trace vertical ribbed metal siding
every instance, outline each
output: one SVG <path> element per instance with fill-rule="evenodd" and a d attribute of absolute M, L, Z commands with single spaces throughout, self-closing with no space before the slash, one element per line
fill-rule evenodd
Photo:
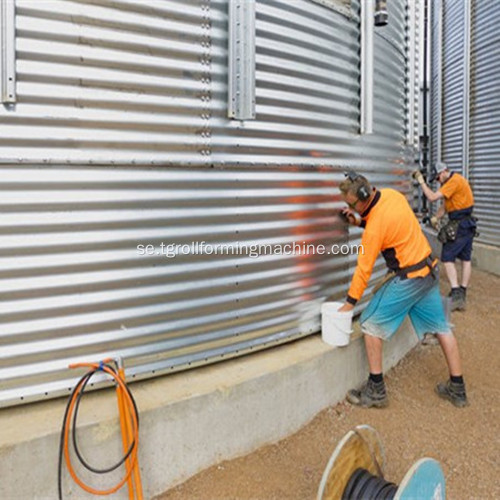
<path fill-rule="evenodd" d="M 473 2 L 471 51 L 472 55 L 471 72 L 470 152 L 469 175 L 475 198 L 475 214 L 479 219 L 479 242 L 500 246 L 500 49 L 500 1 L 478 0 Z"/>
<path fill-rule="evenodd" d="M 18 1 L 20 103 L 14 111 L 2 111 L 4 139 L 0 152 L 2 161 L 25 162 L 32 165 L 4 167 L 1 173 L 0 287 L 4 295 L 0 343 L 0 406 L 64 393 L 75 381 L 66 368 L 68 362 L 124 355 L 129 377 L 147 377 L 260 349 L 318 331 L 320 302 L 327 294 L 344 295 L 353 258 L 314 255 L 251 257 L 234 256 L 140 257 L 136 244 L 207 242 L 290 243 L 294 241 L 321 244 L 346 241 L 346 235 L 333 213 L 340 207 L 337 187 L 343 166 L 357 167 L 379 186 L 393 186 L 408 194 L 412 154 L 405 145 L 405 1 L 389 2 L 391 25 L 375 35 L 375 134 L 359 137 L 359 19 L 350 19 L 307 0 L 288 2 L 275 0 L 257 1 L 257 120 L 242 123 L 227 121 L 227 0 L 188 2 L 32 2 Z M 82 162 L 81 167 L 37 166 L 41 163 Z M 125 163 L 127 167 L 94 168 L 88 163 Z M 134 162 L 170 164 L 169 168 L 131 166 Z M 201 163 L 217 168 L 180 168 Z M 351 243 L 360 240 L 358 231 L 350 236 Z M 136 57 L 140 51 L 148 61 Z M 375 276 L 383 269 L 379 262 Z"/>
<path fill-rule="evenodd" d="M 443 19 L 443 71 L 442 75 L 443 81 L 442 95 L 444 112 L 442 118 L 443 122 L 442 141 L 442 159 L 452 171 L 463 173 L 463 124 L 464 78 L 464 32 L 465 28 L 464 19 L 464 0 L 448 0 L 444 2 Z"/>
<path fill-rule="evenodd" d="M 430 117 L 431 122 L 430 131 L 430 154 L 431 166 L 433 166 L 440 160 L 439 155 L 440 143 L 441 139 L 440 134 L 440 124 L 442 119 L 441 110 L 441 102 L 440 83 L 442 76 L 440 69 L 440 59 L 442 52 L 442 45 L 439 14 L 441 6 L 442 0 L 435 0 L 430 1 L 431 43 L 431 71 L 430 94 L 430 106 L 431 110 Z"/>
<path fill-rule="evenodd" d="M 500 3 L 483 0 L 472 1 L 470 76 L 469 159 L 468 163 L 469 177 L 475 199 L 475 213 L 479 219 L 479 236 L 477 241 L 496 245 L 500 244 L 500 214 L 499 207 L 500 171 L 500 86 L 497 79 L 500 72 L 500 57 L 497 48 L 500 40 L 497 27 L 500 22 Z M 463 172 L 464 150 L 463 137 L 464 125 L 464 85 L 465 29 L 465 0 L 448 0 L 444 2 L 444 34 L 441 47 L 439 38 L 438 19 L 439 2 L 432 2 L 432 81 L 431 156 L 434 163 L 438 158 L 439 124 L 442 120 L 442 159 L 455 171 Z M 439 56 L 443 55 L 442 88 L 443 108 L 439 108 Z"/>
<path fill-rule="evenodd" d="M 117 2 L 52 0 L 48 1 L 16 0 L 17 104 L 11 109 L 0 108 L 0 157 L 5 161 L 36 163 L 170 163 L 204 163 L 206 112 L 210 88 L 208 46 L 209 35 L 208 0 L 130 1 Z"/>
<path fill-rule="evenodd" d="M 435 165 L 437 161 L 441 160 L 446 162 L 451 170 L 462 172 L 463 121 L 464 35 L 464 0 L 435 0 L 430 2 L 431 8 L 431 128 L 431 166 Z"/>

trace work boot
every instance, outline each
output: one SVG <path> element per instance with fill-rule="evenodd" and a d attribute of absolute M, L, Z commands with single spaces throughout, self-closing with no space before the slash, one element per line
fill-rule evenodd
<path fill-rule="evenodd" d="M 446 382 L 437 384 L 435 390 L 439 397 L 448 400 L 457 407 L 463 407 L 468 405 L 465 387 L 465 383 L 456 383 L 449 380 Z"/>
<path fill-rule="evenodd" d="M 460 288 L 452 288 L 451 293 L 450 291 L 449 297 L 451 297 L 451 311 L 460 310 L 462 311 L 465 310 L 466 301 L 465 296 L 465 292 Z"/>
<path fill-rule="evenodd" d="M 384 381 L 380 382 L 375 382 L 370 379 L 367 380 L 359 390 L 350 390 L 347 394 L 347 400 L 352 404 L 368 408 L 369 407 L 384 407 L 388 405 L 388 400 Z"/>
<path fill-rule="evenodd" d="M 460 289 L 462 297 L 463 303 L 463 309 L 461 310 L 465 310 L 466 308 L 467 291 L 467 287 L 465 287 L 461 286 Z"/>

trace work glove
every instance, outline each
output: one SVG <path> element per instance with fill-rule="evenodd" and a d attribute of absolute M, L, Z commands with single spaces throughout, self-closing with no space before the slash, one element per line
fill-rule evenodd
<path fill-rule="evenodd" d="M 360 222 L 361 222 L 360 219 L 351 208 L 345 208 L 341 210 L 340 215 L 344 221 L 352 225 L 359 226 Z"/>
<path fill-rule="evenodd" d="M 430 219 L 430 223 L 433 228 L 437 230 L 439 227 L 439 220 L 436 216 L 432 216 Z"/>
<path fill-rule="evenodd" d="M 412 173 L 412 177 L 421 185 L 423 185 L 425 182 L 424 178 L 422 174 L 419 170 L 417 170 Z"/>

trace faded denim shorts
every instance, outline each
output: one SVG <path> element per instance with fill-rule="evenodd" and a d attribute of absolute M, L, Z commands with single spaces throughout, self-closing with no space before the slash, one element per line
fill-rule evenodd
<path fill-rule="evenodd" d="M 393 336 L 408 314 L 417 335 L 421 339 L 427 333 L 452 334 L 451 326 L 447 320 L 439 288 L 439 280 L 429 275 L 422 278 L 403 279 L 396 277 L 384 284 L 375 294 L 361 315 L 360 322 L 363 333 L 378 337 L 387 340 Z"/>

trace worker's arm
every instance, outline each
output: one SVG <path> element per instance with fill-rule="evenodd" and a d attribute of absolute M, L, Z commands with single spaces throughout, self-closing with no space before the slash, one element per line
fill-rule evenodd
<path fill-rule="evenodd" d="M 443 203 L 439 208 L 436 213 L 436 217 L 439 219 L 443 217 L 445 214 L 445 208 Z"/>
<path fill-rule="evenodd" d="M 383 238 L 381 228 L 370 228 L 363 233 L 361 243 L 362 251 L 358 254 L 357 266 L 352 279 L 348 294 L 346 303 L 339 309 L 340 312 L 352 310 L 354 306 L 362 296 L 367 286 L 376 260 L 381 250 Z"/>
<path fill-rule="evenodd" d="M 427 186 L 423 177 L 422 173 L 420 171 L 416 171 L 411 175 L 417 180 L 421 187 L 424 194 L 429 201 L 434 202 L 442 198 L 443 198 L 443 194 L 439 191 L 435 192 Z"/>
<path fill-rule="evenodd" d="M 445 212 L 445 208 L 443 204 L 438 208 L 436 215 L 435 215 L 430 218 L 430 222 L 432 227 L 437 230 L 441 229 L 440 228 L 440 226 L 439 219 L 440 219 L 444 216 Z"/>
<path fill-rule="evenodd" d="M 430 189 L 426 184 L 424 181 L 421 185 L 422 190 L 427 199 L 432 202 L 438 201 L 438 200 L 443 198 L 443 194 L 439 191 L 435 192 Z"/>

